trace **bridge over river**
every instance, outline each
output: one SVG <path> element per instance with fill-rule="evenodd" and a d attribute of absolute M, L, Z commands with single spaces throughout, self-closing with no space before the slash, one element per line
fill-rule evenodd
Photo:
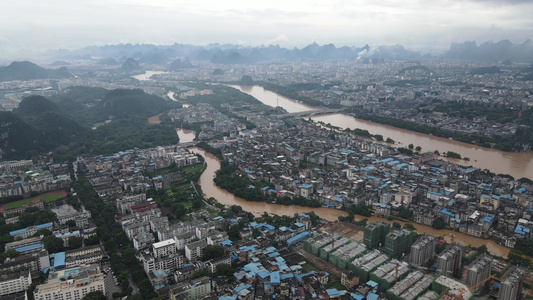
<path fill-rule="evenodd" d="M 297 112 L 283 114 L 275 115 L 274 116 L 281 119 L 291 117 L 297 117 L 312 116 L 326 114 L 334 113 L 338 113 L 343 111 L 343 109 L 319 109 L 317 110 L 313 110 Z"/>

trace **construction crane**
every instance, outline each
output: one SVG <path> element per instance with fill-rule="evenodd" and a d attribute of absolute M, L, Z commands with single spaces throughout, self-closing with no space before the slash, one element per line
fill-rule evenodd
<path fill-rule="evenodd" d="M 490 276 L 465 290 L 463 288 L 460 293 L 453 298 L 455 299 L 461 299 L 464 294 L 478 287 L 488 281 L 496 277 L 497 276 L 493 275 Z"/>
<path fill-rule="evenodd" d="M 396 266 L 395 269 L 395 284 L 397 283 L 398 279 L 398 269 L 400 264 L 397 262 L 390 261 L 390 263 L 395 265 Z"/>

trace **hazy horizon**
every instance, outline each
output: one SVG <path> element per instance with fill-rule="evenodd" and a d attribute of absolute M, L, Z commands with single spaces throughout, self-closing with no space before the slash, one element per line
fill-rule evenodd
<path fill-rule="evenodd" d="M 479 43 L 507 39 L 514 43 L 522 43 L 528 39 L 533 39 L 533 21 L 530 17 L 533 3 L 525 0 L 463 0 L 431 1 L 413 0 L 401 1 L 385 0 L 378 3 L 369 0 L 328 2 L 318 1 L 252 1 L 244 2 L 235 0 L 223 1 L 179 1 L 157 0 L 153 1 L 127 0 L 94 1 L 81 4 L 65 0 L 53 0 L 42 2 L 21 0 L 4 2 L 0 24 L 4 30 L 0 35 L 0 53 L 5 57 L 9 54 L 39 53 L 51 49 L 79 49 L 89 46 L 114 45 L 122 43 L 168 45 L 174 44 L 207 45 L 212 43 L 241 45 L 245 46 L 278 45 L 285 48 L 302 47 L 315 42 L 321 45 L 332 43 L 338 46 L 390 45 L 399 44 L 414 50 L 447 49 L 452 42 L 475 41 Z"/>

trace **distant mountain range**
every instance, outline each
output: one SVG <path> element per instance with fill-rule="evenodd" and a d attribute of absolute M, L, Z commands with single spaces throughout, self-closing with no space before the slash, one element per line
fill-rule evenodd
<path fill-rule="evenodd" d="M 48 51 L 47 54 L 52 54 L 59 59 L 90 59 L 98 56 L 100 64 L 115 65 L 132 58 L 141 64 L 151 64 L 166 65 L 168 70 L 174 70 L 191 67 L 188 63 L 183 65 L 186 61 L 177 61 L 177 59 L 186 58 L 192 61 L 208 61 L 221 64 L 245 64 L 263 62 L 315 61 L 334 60 L 358 60 L 364 62 L 370 62 L 384 60 L 400 60 L 421 59 L 433 56 L 407 49 L 400 45 L 394 45 L 351 47 L 346 46 L 338 47 L 332 44 L 320 45 L 313 43 L 300 49 L 296 48 L 288 49 L 276 45 L 253 47 L 225 44 L 212 44 L 205 46 L 199 46 L 178 44 L 168 45 L 136 44 L 124 44 L 100 46 L 93 46 L 71 51 L 66 50 Z M 496 43 L 488 42 L 478 45 L 474 42 L 455 43 L 451 45 L 449 50 L 440 56 L 448 58 L 474 60 L 495 61 L 509 60 L 519 62 L 533 62 L 533 43 L 529 40 L 521 44 L 514 44 L 507 40 L 504 40 Z"/>
<path fill-rule="evenodd" d="M 13 62 L 9 65 L 5 67 L 0 67 L 0 81 L 25 80 L 39 79 L 54 78 L 66 78 L 73 77 L 73 75 L 69 73 L 68 69 L 65 67 L 61 67 L 57 69 L 53 70 L 46 69 L 35 64 L 27 61 L 22 61 L 20 62 Z"/>
<path fill-rule="evenodd" d="M 167 65 L 167 69 L 174 70 L 193 67 L 190 61 L 208 61 L 221 64 L 243 64 L 274 61 L 304 61 L 343 60 L 357 60 L 370 61 L 374 59 L 415 59 L 425 57 L 421 53 L 409 50 L 400 45 L 372 47 L 368 45 L 361 47 L 337 47 L 333 44 L 321 45 L 314 43 L 300 49 L 296 48 L 290 49 L 274 46 L 249 47 L 227 44 L 211 44 L 207 46 L 198 46 L 177 44 L 164 46 L 142 44 L 140 45 L 125 44 L 87 47 L 83 49 L 72 51 L 61 50 L 46 52 L 62 59 L 89 59 L 93 57 L 99 57 L 99 64 L 115 65 L 121 62 L 125 62 L 131 58 L 142 64 L 162 64 Z"/>
<path fill-rule="evenodd" d="M 514 44 L 507 40 L 504 40 L 494 43 L 492 41 L 481 44 L 478 46 L 475 41 L 465 42 L 461 44 L 457 43 L 452 44 L 448 52 L 443 55 L 443 57 L 448 58 L 490 61 L 499 61 L 504 60 L 524 62 L 533 62 L 533 42 L 529 39 L 521 44 Z"/>

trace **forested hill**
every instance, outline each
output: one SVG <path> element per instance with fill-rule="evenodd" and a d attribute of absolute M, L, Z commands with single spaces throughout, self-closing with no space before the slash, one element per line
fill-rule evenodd
<path fill-rule="evenodd" d="M 44 142 L 46 134 L 44 131 L 35 128 L 26 123 L 20 118 L 12 112 L 4 112 L 0 111 L 0 128 L 2 128 L 2 132 L 0 135 L 0 154 L 2 158 L 23 157 L 27 157 L 48 149 L 51 146 Z"/>
<path fill-rule="evenodd" d="M 53 101 L 41 96 L 31 96 L 22 100 L 18 109 L 13 112 L 1 112 L 0 117 L 0 124 L 2 131 L 0 138 L 0 153 L 3 159 L 14 159 L 29 158 L 40 153 L 51 151 L 56 151 L 61 157 L 70 159 L 79 154 L 109 154 L 139 146 L 146 147 L 173 144 L 179 141 L 173 126 L 148 124 L 147 117 L 165 112 L 180 105 L 156 96 L 146 94 L 141 90 L 115 90 L 109 91 L 101 89 L 83 88 L 74 88 L 65 94 L 55 97 Z M 84 97 L 77 97 L 83 92 Z"/>
<path fill-rule="evenodd" d="M 62 112 L 71 116 L 81 124 L 88 127 L 92 127 L 96 124 L 108 120 L 133 119 L 144 120 L 154 115 L 165 112 L 171 109 L 181 107 L 175 102 L 166 100 L 157 96 L 147 94 L 140 89 L 118 89 L 109 91 L 101 88 L 79 87 L 70 87 L 65 93 L 50 98 L 56 104 Z"/>
<path fill-rule="evenodd" d="M 16 110 L 17 114 L 24 116 L 36 116 L 44 113 L 58 110 L 58 106 L 46 98 L 42 96 L 33 95 L 23 99 L 20 103 L 19 106 Z"/>
<path fill-rule="evenodd" d="M 45 139 L 48 141 L 41 141 L 44 143 L 52 142 L 52 144 L 67 144 L 69 143 L 78 136 L 84 134 L 88 129 L 84 127 L 67 115 L 60 112 L 57 105 L 46 98 L 42 96 L 37 96 L 33 95 L 23 99 L 19 105 L 19 108 L 14 111 L 22 120 L 31 126 L 45 132 Z"/>
<path fill-rule="evenodd" d="M 41 79 L 52 78 L 50 79 L 59 78 L 69 78 L 74 76 L 70 73 L 66 67 L 61 67 L 57 69 L 53 70 L 46 69 L 39 66 L 33 63 L 26 61 L 20 62 L 13 62 L 9 65 L 5 67 L 0 67 L 0 81 L 24 80 Z"/>
<path fill-rule="evenodd" d="M 135 117 L 147 118 L 156 114 L 178 107 L 176 103 L 163 99 L 157 96 L 147 94 L 140 89 L 135 89 L 131 90 L 127 89 L 117 89 L 108 92 L 95 108 L 101 114 L 120 119 Z"/>

